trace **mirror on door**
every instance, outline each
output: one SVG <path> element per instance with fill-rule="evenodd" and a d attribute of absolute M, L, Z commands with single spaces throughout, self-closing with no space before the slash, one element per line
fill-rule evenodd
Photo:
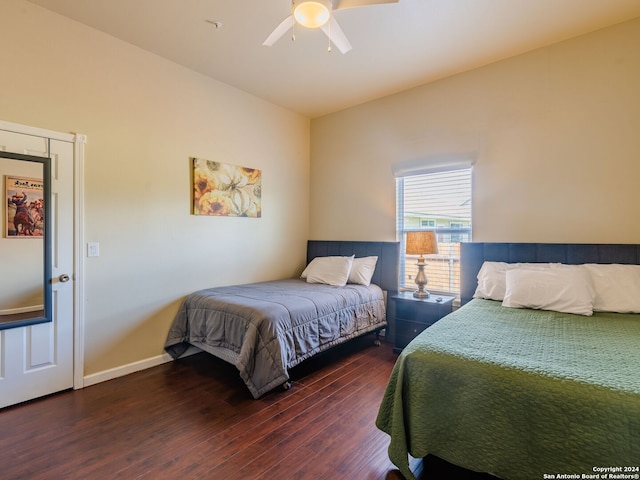
<path fill-rule="evenodd" d="M 51 242 L 49 233 L 51 221 L 49 200 L 50 158 L 4 152 L 0 152 L 0 177 L 3 181 L 3 231 L 0 237 L 0 262 L 2 266 L 0 278 L 0 330 L 47 322 L 52 320 L 51 311 L 51 267 L 50 262 Z"/>

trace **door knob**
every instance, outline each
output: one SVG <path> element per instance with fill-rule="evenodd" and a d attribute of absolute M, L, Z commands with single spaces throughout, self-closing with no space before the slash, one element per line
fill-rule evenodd
<path fill-rule="evenodd" d="M 69 281 L 70 280 L 70 276 L 67 274 L 63 274 L 58 277 L 60 282 L 64 283 Z"/>

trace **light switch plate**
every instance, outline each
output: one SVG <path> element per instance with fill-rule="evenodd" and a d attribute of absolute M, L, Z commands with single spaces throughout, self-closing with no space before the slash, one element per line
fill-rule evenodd
<path fill-rule="evenodd" d="M 100 247 L 98 242 L 88 242 L 87 245 L 87 256 L 90 257 L 99 257 L 100 253 Z"/>

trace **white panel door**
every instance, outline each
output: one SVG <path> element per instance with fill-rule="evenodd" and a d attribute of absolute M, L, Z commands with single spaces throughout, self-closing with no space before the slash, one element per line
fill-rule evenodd
<path fill-rule="evenodd" d="M 74 263 L 74 142 L 49 139 L 43 136 L 22 134 L 0 129 L 0 150 L 29 155 L 51 157 L 51 198 L 44 200 L 50 202 L 51 208 L 52 252 L 52 322 L 10 329 L 0 330 L 0 408 L 43 396 L 73 387 L 74 305 L 73 301 Z M 10 276 L 10 272 L 2 271 L 0 283 Z M 5 246 L 11 242 L 31 241 L 35 240 L 12 239 L 4 242 Z M 69 275 L 69 281 L 60 281 L 60 275 Z"/>

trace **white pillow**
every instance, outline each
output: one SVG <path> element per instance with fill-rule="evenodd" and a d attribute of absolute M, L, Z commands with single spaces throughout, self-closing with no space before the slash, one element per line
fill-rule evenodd
<path fill-rule="evenodd" d="M 536 270 L 521 268 L 506 270 L 506 293 L 502 305 L 506 307 L 541 309 L 589 316 L 593 314 L 593 302 L 595 294 L 589 274 L 582 266 L 576 266 L 558 265 L 557 267 L 544 270 Z"/>
<path fill-rule="evenodd" d="M 337 256 L 329 256 L 327 257 L 317 257 L 312 260 L 302 273 L 301 278 L 306 278 L 307 283 L 321 283 L 336 286 L 344 286 L 347 282 L 353 262 L 354 256 L 347 257 Z"/>
<path fill-rule="evenodd" d="M 606 264 L 585 264 L 584 266 L 588 272 L 592 281 L 595 290 L 594 311 L 602 311 L 622 313 L 640 313 L 640 265 Z"/>
<path fill-rule="evenodd" d="M 502 301 L 506 290 L 506 271 L 509 264 L 502 262 L 495 262 L 485 261 L 482 265 L 477 276 L 477 288 L 472 298 L 481 298 Z"/>
<path fill-rule="evenodd" d="M 348 280 L 348 283 L 353 284 L 359 284 L 367 286 L 370 285 L 372 276 L 373 276 L 378 257 L 376 256 L 370 256 L 368 257 L 354 258 Z"/>
<path fill-rule="evenodd" d="M 501 301 L 504 299 L 506 288 L 506 274 L 507 270 L 518 268 L 524 268 L 532 270 L 543 270 L 556 267 L 561 264 L 551 263 L 519 263 L 513 264 L 502 262 L 497 262 L 485 261 L 477 275 L 478 284 L 475 292 L 472 298 L 480 298 Z"/>

